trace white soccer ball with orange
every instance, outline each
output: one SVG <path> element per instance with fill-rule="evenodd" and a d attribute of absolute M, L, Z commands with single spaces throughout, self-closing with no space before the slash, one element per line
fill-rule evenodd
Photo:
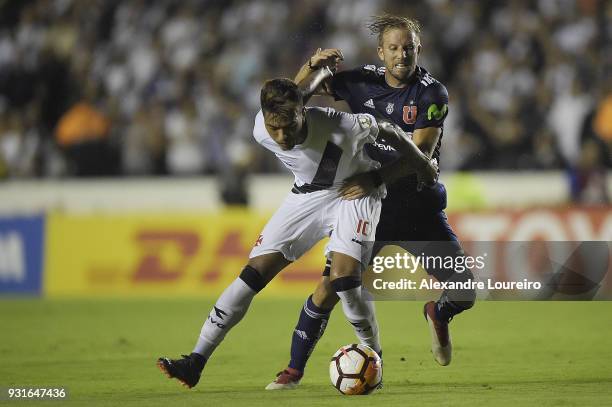
<path fill-rule="evenodd" d="M 333 356 L 330 363 L 330 378 L 333 386 L 341 393 L 347 395 L 364 395 L 369 394 L 381 386 L 382 380 L 382 363 L 381 359 L 375 351 L 366 345 L 356 344 L 350 344 L 341 347 Z"/>

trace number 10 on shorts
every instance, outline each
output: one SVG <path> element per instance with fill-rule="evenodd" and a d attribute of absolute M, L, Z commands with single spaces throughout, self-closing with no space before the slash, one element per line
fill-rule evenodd
<path fill-rule="evenodd" d="M 367 233 L 367 229 L 370 223 L 369 221 L 365 221 L 360 219 L 356 230 L 357 234 L 361 233 L 362 235 L 367 236 L 368 232 Z"/>

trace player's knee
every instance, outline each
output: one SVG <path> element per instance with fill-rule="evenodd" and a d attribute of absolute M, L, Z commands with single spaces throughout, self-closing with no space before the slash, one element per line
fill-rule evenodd
<path fill-rule="evenodd" d="M 453 301 L 454 305 L 460 309 L 462 311 L 468 310 L 474 306 L 476 297 L 475 291 L 472 290 L 471 292 L 465 293 L 465 295 L 462 295 L 462 299 Z"/>
<path fill-rule="evenodd" d="M 464 304 L 464 310 L 467 310 L 472 308 L 475 304 L 475 296 L 474 294 L 474 299 L 471 301 L 465 303 L 467 304 Z"/>
<path fill-rule="evenodd" d="M 248 262 L 240 276 L 241 279 L 257 292 L 264 288 L 281 270 L 291 263 L 280 253 L 271 253 L 250 258 Z"/>
<path fill-rule="evenodd" d="M 354 276 L 360 276 L 360 262 L 350 256 L 340 253 L 332 253 L 332 259 L 330 273 L 330 279 L 333 285 L 333 281 L 340 278 Z"/>
<path fill-rule="evenodd" d="M 336 268 L 332 265 L 330 272 L 330 281 L 333 283 L 334 280 L 345 277 L 358 276 L 360 275 L 359 269 L 357 267 L 349 266 L 340 266 Z"/>
<path fill-rule="evenodd" d="M 255 268 L 247 264 L 242 271 L 239 277 L 242 280 L 253 290 L 258 293 L 266 286 L 269 281 L 262 276 Z"/>
<path fill-rule="evenodd" d="M 459 308 L 463 311 L 471 308 L 474 306 L 476 299 L 476 289 L 464 289 L 462 290 L 458 290 L 454 295 L 453 303 Z M 455 278 L 456 281 L 466 282 L 470 282 L 474 280 L 474 277 L 471 271 L 468 269 L 461 273 L 457 273 L 458 278 Z"/>

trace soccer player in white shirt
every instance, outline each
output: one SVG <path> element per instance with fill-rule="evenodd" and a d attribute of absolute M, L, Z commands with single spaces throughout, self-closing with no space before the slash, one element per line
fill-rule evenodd
<path fill-rule="evenodd" d="M 437 176 L 437 166 L 414 145 L 407 135 L 390 123 L 377 123 L 373 116 L 366 114 L 350 114 L 327 108 L 304 108 L 301 89 L 289 79 L 273 79 L 265 83 L 261 92 L 261 111 L 257 114 L 253 133 L 257 142 L 275 154 L 295 176 L 294 186 L 280 207 L 265 226 L 249 256 L 249 260 L 238 278 L 227 287 L 215 304 L 204 324 L 193 352 L 180 359 L 159 358 L 158 366 L 167 376 L 177 379 L 190 388 L 197 384 L 205 364 L 230 329 L 238 323 L 246 313 L 254 296 L 285 267 L 300 257 L 321 239 L 330 236 L 325 255 L 331 260 L 330 282 L 334 290 L 340 298 L 345 316 L 352 325 L 360 342 L 380 353 L 378 326 L 373 307 L 361 291 L 361 272 L 369 260 L 368 242 L 373 242 L 385 188 L 383 184 L 372 194 L 357 200 L 344 200 L 338 195 L 343 180 L 352 175 L 377 168 L 379 164 L 364 153 L 363 144 L 374 142 L 381 135 L 399 150 L 423 181 L 434 182 Z M 332 73 L 326 68 L 315 73 L 321 81 Z"/>

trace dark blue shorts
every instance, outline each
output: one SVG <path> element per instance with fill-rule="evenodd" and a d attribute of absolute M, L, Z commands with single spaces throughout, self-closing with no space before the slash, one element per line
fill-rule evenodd
<path fill-rule="evenodd" d="M 449 255 L 454 256 L 461 255 L 463 252 L 459 242 L 449 223 L 444 210 L 446 206 L 446 190 L 442 184 L 438 184 L 434 187 L 423 191 L 412 202 L 396 199 L 391 196 L 383 201 L 379 223 L 376 232 L 376 242 L 373 252 L 374 256 L 386 242 L 449 242 L 449 245 L 439 245 L 433 244 L 422 247 L 425 255 Z M 434 269 L 427 271 L 441 281 L 448 279 L 455 272 L 452 270 Z M 328 260 L 323 276 L 329 276 L 330 264 Z"/>
<path fill-rule="evenodd" d="M 433 212 L 413 211 L 389 205 L 383 205 L 379 222 L 376 232 L 376 241 L 456 241 L 458 240 L 449 223 L 445 211 Z"/>

